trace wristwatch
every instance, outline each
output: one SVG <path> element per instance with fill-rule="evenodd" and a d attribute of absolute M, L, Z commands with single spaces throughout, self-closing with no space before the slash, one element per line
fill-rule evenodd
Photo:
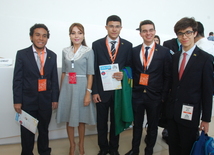
<path fill-rule="evenodd" d="M 88 90 L 91 94 L 92 92 L 92 90 L 87 88 L 87 92 Z"/>

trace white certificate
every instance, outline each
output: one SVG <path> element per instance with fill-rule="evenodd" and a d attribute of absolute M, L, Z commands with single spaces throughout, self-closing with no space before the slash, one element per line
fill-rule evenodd
<path fill-rule="evenodd" d="M 104 91 L 113 90 L 120 89 L 122 88 L 121 83 L 121 81 L 119 81 L 114 78 L 112 78 L 112 77 L 115 72 L 119 72 L 119 68 L 118 64 L 109 64 L 107 65 L 101 65 L 99 66 L 101 77 L 103 87 Z"/>
<path fill-rule="evenodd" d="M 15 120 L 30 131 L 35 134 L 36 132 L 37 127 L 38 123 L 38 120 L 30 115 L 24 111 L 22 109 L 22 113 L 21 114 L 17 113 L 16 112 L 15 119 Z"/>

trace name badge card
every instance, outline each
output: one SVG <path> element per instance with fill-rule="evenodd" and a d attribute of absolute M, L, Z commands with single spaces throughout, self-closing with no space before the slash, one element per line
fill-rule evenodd
<path fill-rule="evenodd" d="M 69 84 L 76 84 L 77 80 L 76 82 L 76 73 L 74 72 L 70 72 L 69 75 L 69 79 L 68 77 L 69 81 Z"/>
<path fill-rule="evenodd" d="M 192 118 L 193 112 L 194 107 L 189 105 L 183 105 L 182 109 L 181 118 L 186 120 L 190 120 L 191 122 Z"/>
<path fill-rule="evenodd" d="M 139 84 L 142 85 L 148 86 L 149 74 L 147 74 L 141 73 L 140 75 L 140 79 Z"/>
<path fill-rule="evenodd" d="M 38 79 L 38 90 L 39 92 L 44 91 L 48 90 L 47 89 L 47 79 Z"/>

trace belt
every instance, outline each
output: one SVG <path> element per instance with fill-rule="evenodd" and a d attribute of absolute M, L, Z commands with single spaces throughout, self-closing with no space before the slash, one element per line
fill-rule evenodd
<path fill-rule="evenodd" d="M 86 77 L 86 75 L 76 75 L 76 77 Z M 66 76 L 69 76 L 68 72 L 67 74 L 66 72 Z"/>

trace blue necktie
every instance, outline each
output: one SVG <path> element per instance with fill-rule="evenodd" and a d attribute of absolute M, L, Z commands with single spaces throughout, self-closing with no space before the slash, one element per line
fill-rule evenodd
<path fill-rule="evenodd" d="M 146 51 L 145 52 L 145 59 L 147 62 L 148 52 L 148 51 L 150 47 L 145 47 Z"/>

